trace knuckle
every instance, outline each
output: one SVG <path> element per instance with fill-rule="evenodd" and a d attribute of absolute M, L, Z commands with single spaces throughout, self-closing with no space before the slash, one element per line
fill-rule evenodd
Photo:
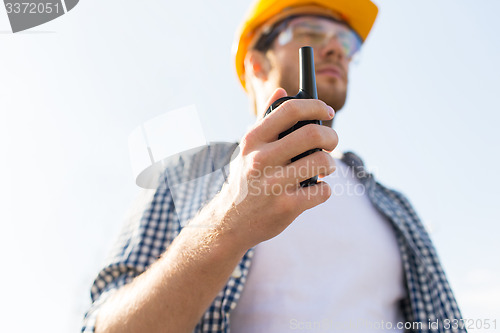
<path fill-rule="evenodd" d="M 295 210 L 297 205 L 296 204 L 290 197 L 286 196 L 282 196 L 281 199 L 283 200 L 278 200 L 276 206 L 277 211 L 282 215 L 287 215 L 294 211 Z"/>
<path fill-rule="evenodd" d="M 324 202 L 331 196 L 332 192 L 331 187 L 326 183 L 322 185 L 320 193 L 319 199 L 322 204 Z"/>
<path fill-rule="evenodd" d="M 242 155 L 248 155 L 251 151 L 251 145 L 249 141 L 250 138 L 249 137 L 247 133 L 242 139 L 239 146 L 240 147 L 240 151 Z"/>
<path fill-rule="evenodd" d="M 251 154 L 258 139 L 257 138 L 257 133 L 255 129 L 252 129 L 244 135 L 239 145 L 241 150 L 242 155 L 247 155 Z"/>
<path fill-rule="evenodd" d="M 330 155 L 323 151 L 319 151 L 318 153 L 318 157 L 317 158 L 320 165 L 325 166 L 330 166 L 332 159 Z"/>
<path fill-rule="evenodd" d="M 331 173 L 333 171 L 331 171 L 334 166 L 334 162 L 332 157 L 328 154 L 322 151 L 318 151 L 320 152 L 316 152 L 312 163 L 314 171 L 317 174 L 327 175 Z"/>
<path fill-rule="evenodd" d="M 293 118 L 295 118 L 299 116 L 300 112 L 300 108 L 297 107 L 297 105 L 296 100 L 291 99 L 293 100 L 288 100 L 284 102 L 280 105 L 280 107 L 283 113 L 285 113 L 288 117 Z"/>
<path fill-rule="evenodd" d="M 249 155 L 249 165 L 252 170 L 257 170 L 263 168 L 266 159 L 265 157 L 265 153 L 264 153 L 260 151 L 257 152 L 255 151 L 250 154 Z"/>
<path fill-rule="evenodd" d="M 305 133 L 306 136 L 312 141 L 316 143 L 318 143 L 322 141 L 322 135 L 320 125 L 312 124 L 308 124 L 304 126 L 303 126 Z"/>

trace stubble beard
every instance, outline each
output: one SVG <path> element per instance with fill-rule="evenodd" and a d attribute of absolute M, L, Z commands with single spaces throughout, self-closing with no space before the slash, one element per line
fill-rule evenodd
<path fill-rule="evenodd" d="M 343 89 L 339 87 L 340 83 L 330 82 L 329 81 L 328 88 L 321 86 L 317 86 L 318 95 L 318 99 L 323 101 L 334 109 L 336 113 L 345 105 L 347 94 L 347 88 Z M 298 93 L 299 89 L 299 77 L 295 78 L 296 75 L 293 75 L 293 71 L 284 70 L 282 76 L 279 81 L 280 83 L 280 87 L 284 88 L 289 96 L 294 96 Z M 333 120 L 328 121 L 323 121 L 323 125 L 330 127 L 334 126 L 333 125 Z M 334 80 L 339 80 L 337 79 L 331 79 Z"/>

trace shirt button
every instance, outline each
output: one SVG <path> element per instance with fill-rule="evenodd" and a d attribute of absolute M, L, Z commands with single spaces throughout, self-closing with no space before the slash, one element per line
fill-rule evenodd
<path fill-rule="evenodd" d="M 239 265 L 237 265 L 233 271 L 231 276 L 234 278 L 240 278 L 242 276 L 242 272 Z"/>

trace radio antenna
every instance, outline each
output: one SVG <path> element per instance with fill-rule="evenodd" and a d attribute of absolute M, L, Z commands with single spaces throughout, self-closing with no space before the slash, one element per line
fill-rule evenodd
<path fill-rule="evenodd" d="M 300 66 L 300 92 L 306 93 L 307 98 L 318 99 L 317 92 L 315 74 L 314 61 L 314 57 L 313 48 L 309 46 L 305 46 L 300 48 L 299 56 Z"/>

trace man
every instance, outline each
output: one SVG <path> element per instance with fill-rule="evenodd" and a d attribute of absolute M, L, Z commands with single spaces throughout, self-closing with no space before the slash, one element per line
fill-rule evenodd
<path fill-rule="evenodd" d="M 108 262 L 97 278 L 92 289 L 93 304 L 86 317 L 84 331 L 109 332 L 216 332 L 232 330 L 238 332 L 278 332 L 298 329 L 372 331 L 387 329 L 398 331 L 452 331 L 453 321 L 461 318 L 459 310 L 427 233 L 409 203 L 402 194 L 383 187 L 366 171 L 360 159 L 352 153 L 345 153 L 341 160 L 334 160 L 331 154 L 339 140 L 331 127 L 334 111 L 342 108 L 346 99 L 349 62 L 368 35 L 378 10 L 370 0 L 260 0 L 253 5 L 237 36 L 236 65 L 239 78 L 248 93 L 257 117 L 256 125 L 244 135 L 239 146 L 216 144 L 167 164 L 164 180 L 146 204 L 140 217 L 129 221 Z M 264 118 L 263 114 L 274 100 L 298 92 L 298 49 L 305 45 L 313 46 L 319 100 L 289 100 Z M 321 119 L 324 126 L 309 123 L 279 140 L 277 136 L 299 120 Z M 317 175 L 323 180 L 312 186 L 300 187 L 300 182 Z M 313 148 L 321 148 L 316 152 L 291 163 L 293 157 Z M 339 186 L 346 191 L 332 195 L 332 189 Z M 223 167 L 231 160 L 230 169 Z"/>

